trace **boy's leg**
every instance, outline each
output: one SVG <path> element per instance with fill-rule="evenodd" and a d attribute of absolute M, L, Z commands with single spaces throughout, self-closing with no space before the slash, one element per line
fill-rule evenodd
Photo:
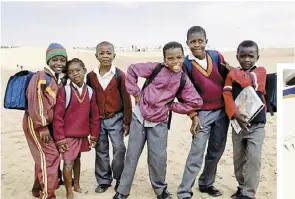
<path fill-rule="evenodd" d="M 244 196 L 247 196 L 251 198 L 254 198 L 256 192 L 259 184 L 260 178 L 261 162 L 261 158 L 262 148 L 264 140 L 265 134 L 265 124 L 261 123 L 257 123 L 259 124 L 253 124 L 250 129 L 250 131 L 254 131 L 247 134 L 246 160 L 246 164 L 244 176 L 244 185 L 242 191 L 241 191 Z"/>
<path fill-rule="evenodd" d="M 112 173 L 110 165 L 109 148 L 108 132 L 107 132 L 104 120 L 101 120 L 101 124 L 100 133 L 97 144 L 95 149 L 96 153 L 95 166 L 95 176 L 98 184 L 101 185 L 110 185 L 112 182 Z"/>
<path fill-rule="evenodd" d="M 217 120 L 213 123 L 208 143 L 207 152 L 205 159 L 205 162 L 204 169 L 198 181 L 199 187 L 206 188 L 212 186 L 215 180 L 217 170 L 217 166 L 220 159 L 224 151 L 226 145 L 227 135 L 229 125 L 229 121 L 228 117 L 223 109 L 219 109 L 221 110 L 216 110 L 217 118 Z"/>
<path fill-rule="evenodd" d="M 162 122 L 156 126 L 151 128 L 147 128 L 147 133 L 148 155 L 148 163 L 149 175 L 152 186 L 156 195 L 160 195 L 164 192 L 163 191 L 167 189 L 167 184 L 165 181 L 166 177 L 167 157 L 167 138 L 168 134 L 167 123 Z"/>
<path fill-rule="evenodd" d="M 113 158 L 111 166 L 113 174 L 113 178 L 116 179 L 117 182 L 120 181 L 120 178 L 123 171 L 124 165 L 124 161 L 125 157 L 126 149 L 124 142 L 123 121 L 123 113 L 118 113 L 113 117 L 105 121 L 106 126 L 108 130 L 108 133 L 110 137 L 112 143 L 113 151 Z"/>
<path fill-rule="evenodd" d="M 200 111 L 199 114 L 200 119 L 203 124 L 203 128 L 198 131 L 196 135 L 194 135 L 192 140 L 191 147 L 186 163 L 183 176 L 182 181 L 178 188 L 177 192 L 178 198 L 192 197 L 193 193 L 192 191 L 192 187 L 194 186 L 196 176 L 197 176 L 202 166 L 205 148 L 206 148 L 206 144 L 211 132 L 211 127 L 216 118 L 214 112 L 210 111 Z"/>
<path fill-rule="evenodd" d="M 39 181 L 38 174 L 38 173 L 42 171 L 39 171 L 40 167 L 39 168 L 35 162 L 34 178 L 35 179 L 34 182 L 32 190 L 32 195 L 35 197 L 39 197 L 40 193 L 41 190 L 42 192 L 42 189 Z"/>
<path fill-rule="evenodd" d="M 246 163 L 246 141 L 244 138 L 244 132 L 237 134 L 233 128 L 232 131 L 232 135 L 233 151 L 233 155 L 234 171 L 236 179 L 239 185 L 239 188 L 242 189 L 244 184 L 244 170 Z"/>
<path fill-rule="evenodd" d="M 24 131 L 30 150 L 35 162 L 36 166 L 36 170 L 38 173 L 38 177 L 41 187 L 42 191 L 40 193 L 40 198 L 45 199 L 51 199 L 56 198 L 54 192 L 58 185 L 58 166 L 60 161 L 59 158 L 59 154 L 55 144 L 52 140 L 47 146 L 42 142 L 39 134 L 35 131 L 32 119 L 25 115 L 23 122 Z"/>
<path fill-rule="evenodd" d="M 74 162 L 74 168 L 73 166 L 74 176 L 74 191 L 77 192 L 82 193 L 82 190 L 80 186 L 80 176 L 81 162 L 80 160 L 81 154 L 80 152 L 77 158 Z"/>
<path fill-rule="evenodd" d="M 72 188 L 72 173 L 74 166 L 74 161 L 70 160 L 64 160 L 63 173 L 64 179 L 66 190 L 66 195 L 67 199 L 74 199 L 74 196 Z"/>
<path fill-rule="evenodd" d="M 146 138 L 146 134 L 145 129 L 142 124 L 138 121 L 135 115 L 133 113 L 132 117 L 132 121 L 130 127 L 129 139 L 128 144 L 125 162 L 124 163 L 124 167 L 122 175 L 120 179 L 120 184 L 117 190 L 117 192 L 123 195 L 129 195 L 134 177 L 136 169 L 138 162 L 139 159 L 145 144 Z"/>

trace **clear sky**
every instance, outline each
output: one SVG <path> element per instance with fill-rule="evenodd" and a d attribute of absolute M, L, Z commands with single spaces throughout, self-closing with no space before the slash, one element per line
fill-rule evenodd
<path fill-rule="evenodd" d="M 242 40 L 251 39 L 257 42 L 260 47 L 286 47 L 295 46 L 295 2 L 208 2 L 2 2 L 1 11 L 1 45 L 47 45 L 52 42 L 59 42 L 66 46 L 95 46 L 99 41 L 106 40 L 113 42 L 115 46 L 129 46 L 133 44 L 142 47 L 153 47 L 163 45 L 167 42 L 174 40 L 185 44 L 187 30 L 194 25 L 201 25 L 206 29 L 209 41 L 209 45 L 215 48 L 235 48 Z"/>

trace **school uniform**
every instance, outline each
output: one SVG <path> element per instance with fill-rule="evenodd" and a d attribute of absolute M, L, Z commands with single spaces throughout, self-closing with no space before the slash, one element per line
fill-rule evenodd
<path fill-rule="evenodd" d="M 97 106 L 95 93 L 92 94 L 91 99 L 89 99 L 89 91 L 85 83 L 82 87 L 78 87 L 75 83 L 70 83 L 71 91 L 71 96 L 70 101 L 68 107 L 66 107 L 66 99 L 65 90 L 64 86 L 60 86 L 57 98 L 57 102 L 55 106 L 54 115 L 53 125 L 55 141 L 57 146 L 59 146 L 63 144 L 67 144 L 69 149 L 62 154 L 63 160 L 76 160 L 80 153 L 90 151 L 90 144 L 88 138 L 90 134 L 90 140 L 97 141 L 100 127 L 98 106 Z M 77 115 L 79 115 L 79 119 L 77 119 Z"/>
<path fill-rule="evenodd" d="M 117 192 L 123 195 L 129 195 L 134 177 L 139 158 L 146 142 L 148 145 L 148 165 L 150 180 L 153 188 L 156 195 L 161 195 L 167 188 L 167 183 L 165 183 L 167 162 L 167 145 L 168 127 L 167 129 L 168 112 L 170 109 L 175 112 L 182 114 L 188 114 L 196 111 L 202 104 L 202 100 L 187 77 L 186 78 L 186 84 L 181 92 L 180 97 L 185 103 L 170 103 L 174 98 L 180 84 L 180 80 L 183 72 L 182 71 L 175 73 L 165 66 L 148 86 L 142 91 L 140 89 L 137 85 L 137 81 L 138 77 L 148 78 L 158 64 L 149 62 L 147 63 L 141 63 L 132 65 L 128 68 L 126 80 L 126 85 L 127 91 L 133 96 L 141 95 L 141 99 L 139 105 L 134 107 L 130 129 L 128 145 L 125 162 L 125 165 Z"/>
<path fill-rule="evenodd" d="M 108 72 L 101 76 L 99 73 L 99 67 L 96 68 L 87 75 L 87 83 L 95 92 L 97 96 L 97 102 L 99 109 L 100 119 L 101 123 L 100 130 L 100 135 L 95 150 L 96 150 L 95 169 L 95 176 L 98 184 L 110 185 L 114 179 L 119 182 L 124 167 L 124 163 L 126 148 L 124 142 L 124 135 L 123 124 L 130 125 L 131 121 L 132 108 L 130 95 L 126 92 L 125 85 L 125 74 L 121 71 L 121 92 L 119 91 L 115 75 L 116 71 L 116 67 L 113 65 Z M 110 138 L 113 148 L 113 160 L 110 166 L 109 147 L 109 138 Z"/>
<path fill-rule="evenodd" d="M 261 165 L 261 156 L 262 148 L 265 136 L 266 108 L 259 112 L 255 118 L 250 123 L 251 125 L 248 131 L 244 130 L 242 133 L 238 134 L 233 130 L 232 134 L 233 150 L 233 155 L 235 176 L 238 182 L 242 194 L 250 198 L 254 198 L 257 189 L 259 184 Z M 226 79 L 223 94 L 225 101 L 225 106 L 227 114 L 230 119 L 233 119 L 234 115 L 237 111 L 234 101 L 244 87 L 253 86 L 257 94 L 265 105 L 265 97 L 266 93 L 265 89 L 266 79 L 266 71 L 264 67 L 258 67 L 254 66 L 247 71 L 240 69 L 236 69 L 230 72 Z"/>
<path fill-rule="evenodd" d="M 190 61 L 188 63 L 192 64 L 192 74 L 193 78 L 191 79 L 196 89 L 203 100 L 203 105 L 198 112 L 199 116 L 204 128 L 198 130 L 197 134 L 192 137 L 191 148 L 186 163 L 181 183 L 178 188 L 177 191 L 178 198 L 193 197 L 192 187 L 194 186 L 195 180 L 202 167 L 204 154 L 205 152 L 207 141 L 208 141 L 207 153 L 205 159 L 205 164 L 203 172 L 199 178 L 198 183 L 200 188 L 206 188 L 212 186 L 215 181 L 217 169 L 217 165 L 224 151 L 226 143 L 229 120 L 224 109 L 224 102 L 222 94 L 224 82 L 224 79 L 221 75 L 216 64 L 206 52 L 206 57 L 203 61 L 198 59 L 191 54 L 184 58 Z M 224 59 L 220 53 L 218 53 L 220 62 L 224 62 Z"/>
<path fill-rule="evenodd" d="M 32 155 L 35 162 L 35 184 L 40 184 L 42 190 L 40 193 L 40 198 L 44 198 L 48 199 L 55 198 L 54 192 L 58 185 L 58 168 L 60 159 L 59 158 L 59 153 L 54 142 L 52 141 L 47 145 L 44 144 L 40 137 L 40 133 L 44 131 L 49 131 L 48 126 L 52 123 L 53 119 L 53 114 L 56 97 L 58 90 L 58 86 L 56 80 L 54 76 L 47 67 L 43 69 L 45 70 L 39 72 L 33 76 L 27 88 L 26 94 L 28 101 L 28 108 L 24 114 L 23 123 L 23 127 L 26 138 Z M 50 81 L 49 85 L 45 89 L 46 79 L 46 74 L 50 76 Z"/>

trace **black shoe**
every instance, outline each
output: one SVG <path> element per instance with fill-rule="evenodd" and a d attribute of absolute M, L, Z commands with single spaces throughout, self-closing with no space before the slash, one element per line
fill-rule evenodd
<path fill-rule="evenodd" d="M 120 181 L 116 181 L 116 185 L 115 185 L 114 189 L 117 193 L 118 186 L 119 188 Z"/>
<path fill-rule="evenodd" d="M 182 198 L 185 199 L 193 199 L 190 197 L 184 197 L 186 198 Z"/>
<path fill-rule="evenodd" d="M 114 196 L 113 199 L 125 199 L 129 196 L 127 195 L 123 195 L 117 192 Z"/>
<path fill-rule="evenodd" d="M 157 196 L 157 199 L 172 199 L 170 195 L 172 195 L 165 189 L 162 193 L 162 194 Z"/>
<path fill-rule="evenodd" d="M 231 198 L 236 199 L 236 196 L 241 195 L 242 195 L 241 190 L 241 189 L 239 186 L 237 190 L 232 196 L 231 194 Z"/>
<path fill-rule="evenodd" d="M 254 199 L 247 196 L 245 196 L 241 194 L 236 196 L 235 195 L 235 199 Z"/>
<path fill-rule="evenodd" d="M 102 193 L 106 191 L 107 191 L 107 189 L 112 185 L 106 184 L 100 184 L 95 190 L 96 193 Z"/>
<path fill-rule="evenodd" d="M 64 183 L 64 182 L 61 177 L 60 179 L 59 177 L 58 181 L 58 185 L 63 185 Z"/>
<path fill-rule="evenodd" d="M 211 187 L 202 188 L 204 187 L 199 187 L 200 192 L 204 193 L 208 193 L 210 196 L 214 197 L 221 196 L 222 194 L 219 190 L 215 189 L 215 187 L 213 186 L 209 186 Z"/>

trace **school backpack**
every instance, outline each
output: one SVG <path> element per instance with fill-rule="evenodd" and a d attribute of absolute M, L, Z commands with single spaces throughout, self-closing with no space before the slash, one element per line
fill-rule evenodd
<path fill-rule="evenodd" d="M 154 69 L 151 74 L 146 80 L 142 88 L 143 91 L 154 79 L 157 75 L 162 69 L 164 66 L 164 65 L 160 63 Z M 179 96 L 186 83 L 186 74 L 184 73 L 183 72 L 181 77 L 180 84 L 180 85 L 176 93 L 175 97 L 177 97 L 178 101 L 183 101 L 177 96 Z M 170 130 L 171 123 L 172 117 L 172 110 L 169 111 L 168 124 L 168 130 Z M 171 103 L 175 100 L 173 99 L 170 103 Z"/>
<path fill-rule="evenodd" d="M 274 112 L 277 112 L 277 74 L 275 73 L 269 73 L 271 74 L 267 74 L 266 81 L 266 99 L 267 113 L 268 111 L 271 115 L 272 117 L 274 114 Z"/>
<path fill-rule="evenodd" d="M 26 70 L 17 73 L 9 78 L 6 88 L 4 100 L 4 108 L 9 109 L 26 110 L 28 104 L 26 95 L 26 91 L 29 83 L 33 75 L 37 73 L 38 72 L 33 72 Z M 46 76 L 46 88 L 50 83 L 50 77 L 47 73 Z"/>
<path fill-rule="evenodd" d="M 64 86 L 65 90 L 66 102 L 65 109 L 67 109 L 69 105 L 71 97 L 71 88 L 69 84 L 68 84 Z M 91 100 L 93 93 L 93 89 L 89 86 L 87 84 L 88 93 L 90 101 Z"/>

